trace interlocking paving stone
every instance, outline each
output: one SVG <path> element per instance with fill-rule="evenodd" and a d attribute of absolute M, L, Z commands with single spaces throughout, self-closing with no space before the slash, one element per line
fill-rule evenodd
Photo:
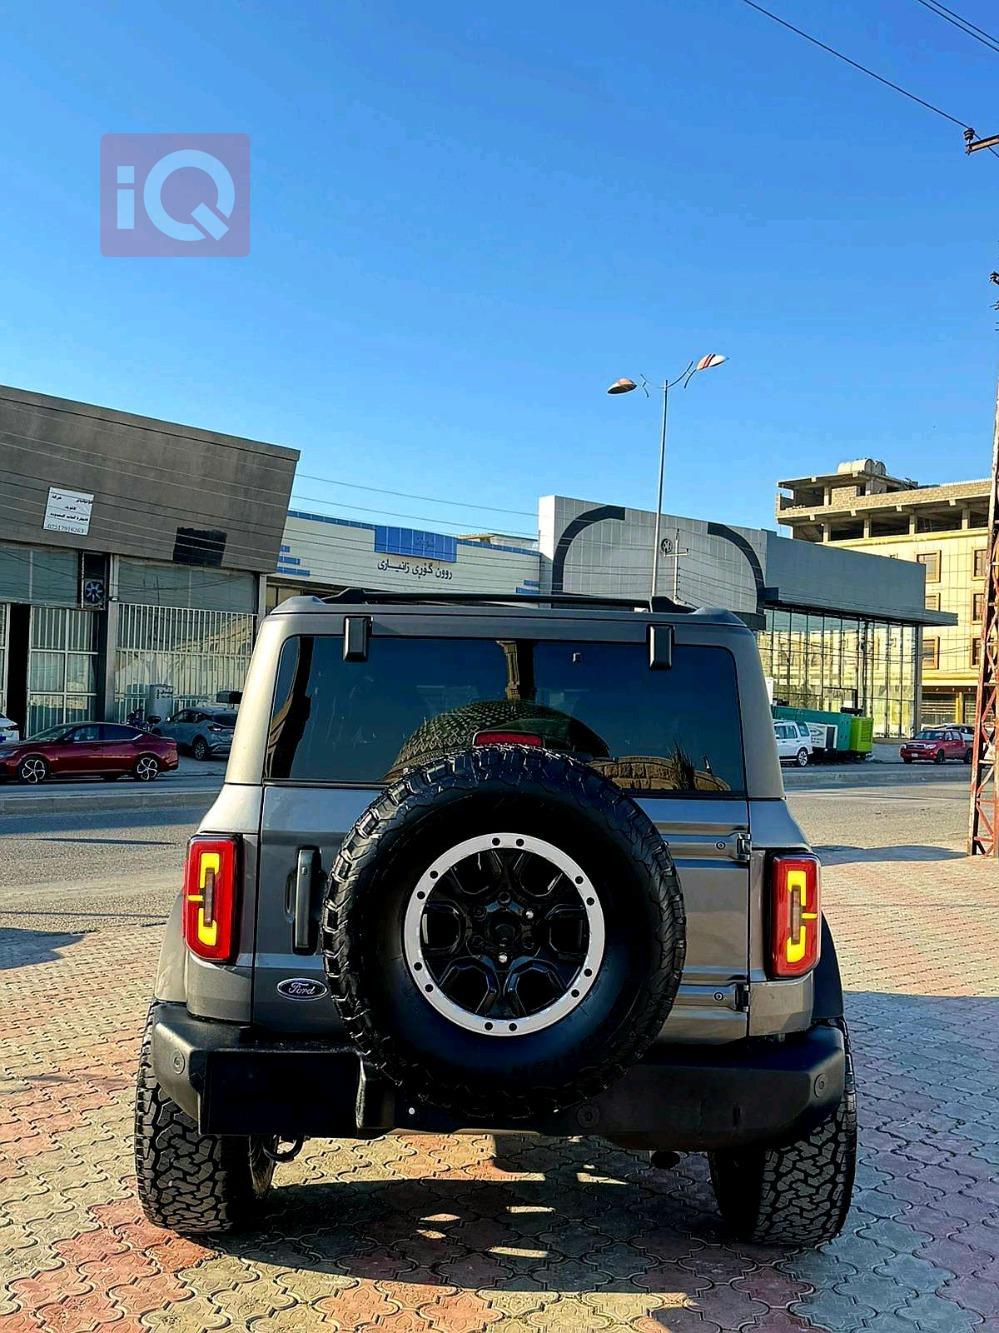
<path fill-rule="evenodd" d="M 200 1244 L 145 1224 L 134 1196 L 129 1145 L 132 1073 L 159 933 L 125 922 L 82 935 L 65 933 L 43 962 L 20 956 L 12 929 L 0 978 L 3 1063 L 0 1073 L 0 1333 L 108 1330 L 182 1333 L 385 1328 L 405 1333 L 633 1328 L 645 1333 L 824 1330 L 834 1333 L 954 1333 L 989 1327 L 999 1286 L 999 990 L 994 967 L 968 967 L 955 905 L 981 898 L 980 867 L 954 861 L 905 865 L 892 876 L 883 864 L 830 865 L 825 895 L 844 970 L 861 1093 L 862 1151 L 856 1206 L 843 1237 L 816 1251 L 753 1246 L 734 1241 L 717 1218 L 703 1158 L 689 1158 L 667 1173 L 597 1140 L 559 1144 L 506 1135 L 497 1147 L 486 1137 L 395 1136 L 363 1143 L 311 1142 L 296 1163 L 281 1168 L 259 1232 Z M 984 956 L 999 957 L 999 928 L 984 913 L 975 923 Z M 886 911 L 870 907 L 874 890 Z"/>

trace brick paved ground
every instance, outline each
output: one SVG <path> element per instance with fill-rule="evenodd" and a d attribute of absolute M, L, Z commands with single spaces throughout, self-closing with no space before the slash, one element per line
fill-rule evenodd
<path fill-rule="evenodd" d="M 144 1224 L 132 1188 L 129 1138 L 134 1060 L 160 933 L 137 922 L 74 935 L 55 919 L 0 935 L 0 1333 L 28 1331 L 254 1329 L 254 1333 L 383 1327 L 395 1330 L 553 1329 L 726 1330 L 932 1330 L 999 1329 L 999 925 L 995 866 L 947 859 L 910 864 L 874 859 L 831 866 L 826 877 L 827 906 L 843 959 L 860 1076 L 863 1154 L 855 1205 L 845 1236 L 819 1252 L 791 1252 L 734 1244 L 716 1219 L 702 1159 L 690 1158 L 673 1174 L 654 1173 L 640 1159 L 591 1140 L 570 1144 L 507 1140 L 497 1163 L 491 1140 L 399 1137 L 351 1145 L 317 1142 L 281 1170 L 264 1230 L 220 1245 L 199 1245 Z"/>

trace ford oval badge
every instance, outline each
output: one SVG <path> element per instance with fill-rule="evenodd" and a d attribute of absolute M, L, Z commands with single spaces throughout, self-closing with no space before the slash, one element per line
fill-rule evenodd
<path fill-rule="evenodd" d="M 277 991 L 284 997 L 295 1000 L 314 1000 L 329 994 L 325 982 L 315 979 L 297 977 L 283 980 L 277 986 Z"/>

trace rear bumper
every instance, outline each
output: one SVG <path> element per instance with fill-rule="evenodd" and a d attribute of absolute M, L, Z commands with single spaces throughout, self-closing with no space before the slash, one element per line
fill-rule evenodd
<path fill-rule="evenodd" d="M 265 1037 L 246 1027 L 193 1018 L 182 1004 L 160 1004 L 152 1033 L 154 1069 L 164 1091 L 208 1133 L 365 1138 L 395 1129 L 444 1133 L 475 1129 L 512 1132 L 535 1132 L 558 1137 L 597 1135 L 637 1148 L 669 1148 L 691 1151 L 794 1139 L 830 1115 L 842 1097 L 845 1063 L 843 1037 L 838 1028 L 820 1025 L 782 1041 L 762 1037 L 714 1047 L 659 1047 L 598 1098 L 537 1121 L 481 1124 L 468 1123 L 430 1106 L 417 1106 L 399 1089 L 364 1071 L 356 1052 L 345 1046 Z"/>

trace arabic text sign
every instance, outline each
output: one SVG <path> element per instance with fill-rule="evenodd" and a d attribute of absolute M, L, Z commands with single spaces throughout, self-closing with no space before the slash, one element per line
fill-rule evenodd
<path fill-rule="evenodd" d="M 427 562 L 415 563 L 408 561 L 396 563 L 385 558 L 378 562 L 377 569 L 381 572 L 391 571 L 402 574 L 407 574 L 415 578 L 422 579 L 432 575 L 436 579 L 450 581 L 453 576 L 451 570 L 444 565 Z"/>
<path fill-rule="evenodd" d="M 94 495 L 55 487 L 49 487 L 43 526 L 45 530 L 87 535 L 89 529 Z"/>

